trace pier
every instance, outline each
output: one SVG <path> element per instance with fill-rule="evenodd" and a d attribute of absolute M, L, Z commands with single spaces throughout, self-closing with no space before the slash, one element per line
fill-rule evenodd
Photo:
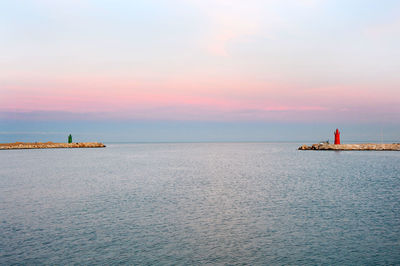
<path fill-rule="evenodd" d="M 69 143 L 61 143 L 47 142 L 43 143 L 39 142 L 30 143 L 22 142 L 17 142 L 13 143 L 0 143 L 0 150 L 21 149 L 39 149 L 60 148 L 102 148 L 106 147 L 103 143 L 95 142 L 91 142 Z"/>
<path fill-rule="evenodd" d="M 333 144 L 322 143 L 318 144 L 313 144 L 309 146 L 307 145 L 303 145 L 298 148 L 298 150 L 322 150 L 353 151 L 369 151 L 373 150 L 378 151 L 400 151 L 400 143 L 386 144 L 362 143 L 364 144 Z"/>

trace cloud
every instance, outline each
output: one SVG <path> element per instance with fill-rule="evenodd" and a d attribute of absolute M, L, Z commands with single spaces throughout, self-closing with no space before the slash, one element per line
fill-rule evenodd
<path fill-rule="evenodd" d="M 204 38 L 205 43 L 203 44 L 210 54 L 218 56 L 229 56 L 228 46 L 229 42 L 233 41 L 241 37 L 260 33 L 262 21 L 262 15 L 258 6 L 255 2 L 247 2 L 234 0 L 230 1 L 217 0 L 215 1 L 195 1 L 190 1 L 199 8 L 208 20 L 208 29 L 206 35 Z"/>
<path fill-rule="evenodd" d="M 286 28 L 287 18 L 284 10 L 288 7 L 295 6 L 306 7 L 316 7 L 323 0 L 262 0 L 241 1 L 239 0 L 191 0 L 190 2 L 197 6 L 209 20 L 209 31 L 207 36 L 205 36 L 205 46 L 211 55 L 222 56 L 229 56 L 229 43 L 251 36 L 256 36 L 264 38 L 275 39 L 275 34 L 282 28 Z"/>

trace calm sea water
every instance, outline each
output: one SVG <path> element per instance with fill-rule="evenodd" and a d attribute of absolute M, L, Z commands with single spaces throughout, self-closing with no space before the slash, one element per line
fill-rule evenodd
<path fill-rule="evenodd" d="M 400 264 L 400 152 L 369 152 L 297 151 L 298 144 L 244 143 L 195 143 L 189 144 L 110 144 L 106 149 L 60 149 L 0 151 L 0 264 L 125 264 L 148 265 L 247 264 L 349 264 Z"/>

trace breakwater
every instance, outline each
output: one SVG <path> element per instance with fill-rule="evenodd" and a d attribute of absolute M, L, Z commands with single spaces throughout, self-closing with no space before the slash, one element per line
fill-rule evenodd
<path fill-rule="evenodd" d="M 59 148 L 100 148 L 107 147 L 102 143 L 96 142 L 92 142 L 70 143 L 61 143 L 47 142 L 43 143 L 39 142 L 30 143 L 22 142 L 16 142 L 14 143 L 1 143 L 0 146 L 0 150 L 19 149 L 38 149 Z"/>
<path fill-rule="evenodd" d="M 297 150 L 340 150 L 344 151 L 349 150 L 366 151 L 370 150 L 383 151 L 400 151 L 400 143 L 386 144 L 362 143 L 364 144 L 332 144 L 323 143 L 319 144 L 312 144 L 311 146 L 305 145 L 300 146 Z"/>

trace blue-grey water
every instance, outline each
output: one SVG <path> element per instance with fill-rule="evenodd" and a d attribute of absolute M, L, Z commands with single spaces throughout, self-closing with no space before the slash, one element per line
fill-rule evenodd
<path fill-rule="evenodd" d="M 240 264 L 260 265 L 283 264 L 330 264 L 347 265 L 400 264 L 400 152 L 358 151 L 335 152 L 331 151 L 297 151 L 298 144 L 272 143 L 183 143 L 177 144 L 110 144 L 106 149 L 60 149 L 0 151 L 0 264 L 116 264 L 157 265 Z"/>

